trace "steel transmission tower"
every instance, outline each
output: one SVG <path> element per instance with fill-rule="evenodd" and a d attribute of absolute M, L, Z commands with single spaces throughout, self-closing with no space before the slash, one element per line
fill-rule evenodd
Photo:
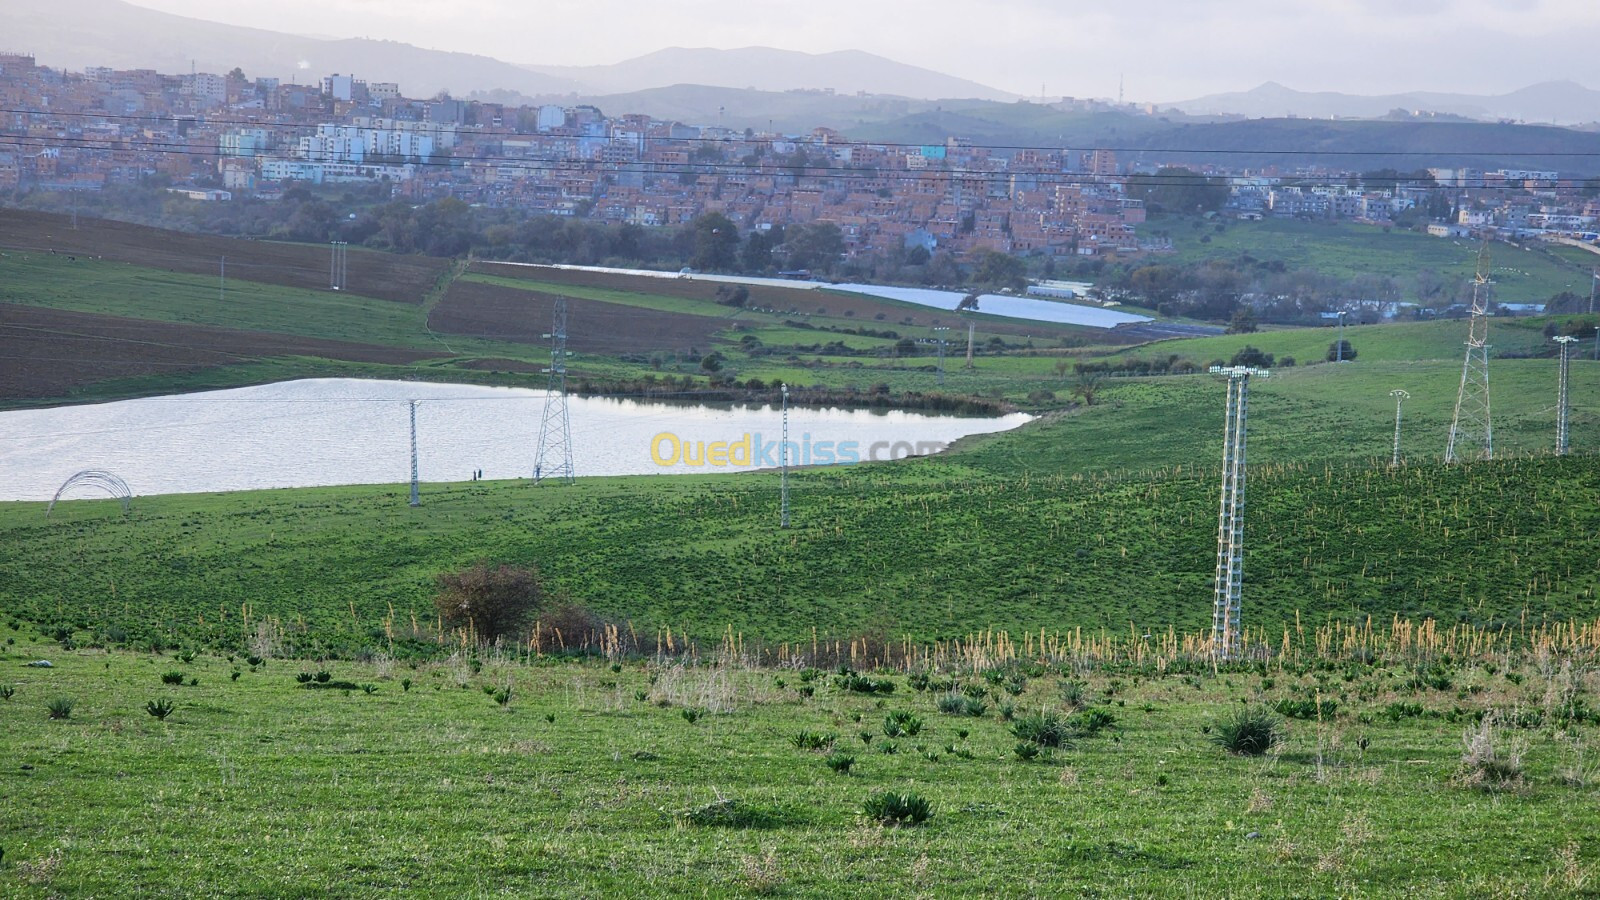
<path fill-rule="evenodd" d="M 1396 407 L 1392 457 L 1390 467 L 1394 468 L 1400 466 L 1401 462 L 1400 448 L 1401 444 L 1401 417 L 1403 401 L 1411 396 L 1404 390 L 1397 389 L 1390 392 L 1390 396 L 1394 397 L 1396 401 Z"/>
<path fill-rule="evenodd" d="M 559 296 L 555 301 L 552 332 L 544 336 L 551 339 L 551 359 L 546 400 L 541 424 L 534 476 L 535 485 L 552 478 L 570 484 L 575 478 L 570 430 L 570 420 L 566 389 L 566 377 L 567 299 Z"/>
<path fill-rule="evenodd" d="M 1493 444 L 1490 402 L 1487 331 L 1487 317 L 1489 298 L 1489 250 L 1486 243 L 1479 251 L 1473 290 L 1469 331 L 1461 380 L 1446 452 L 1446 464 L 1476 458 L 1493 459 Z"/>
<path fill-rule="evenodd" d="M 780 527 L 786 529 L 790 526 L 789 492 L 787 475 L 788 471 L 788 411 L 787 406 L 788 388 L 785 382 L 781 387 L 782 424 L 780 450 Z"/>
<path fill-rule="evenodd" d="M 347 241 L 332 241 L 330 245 L 330 291 L 341 291 L 346 289 L 347 263 Z"/>
<path fill-rule="evenodd" d="M 1569 430 L 1568 426 L 1569 400 L 1569 346 L 1578 339 L 1567 334 L 1553 338 L 1560 346 L 1558 391 L 1556 455 L 1567 455 L 1569 448 Z"/>
<path fill-rule="evenodd" d="M 1220 658 L 1234 658 L 1241 650 L 1240 609 L 1242 577 L 1244 495 L 1246 468 L 1246 428 L 1249 381 L 1252 376 L 1269 377 L 1268 370 L 1242 366 L 1214 366 L 1209 372 L 1228 376 L 1228 388 L 1217 556 L 1214 585 L 1213 650 Z"/>

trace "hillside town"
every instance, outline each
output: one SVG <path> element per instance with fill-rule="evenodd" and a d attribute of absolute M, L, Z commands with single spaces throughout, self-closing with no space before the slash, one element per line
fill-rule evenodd
<path fill-rule="evenodd" d="M 788 135 L 664 120 L 640 114 L 611 115 L 593 106 L 514 106 L 449 97 L 407 98 L 399 86 L 336 73 L 304 86 L 232 72 L 179 74 L 100 68 L 71 72 L 39 66 L 31 56 L 0 54 L 0 191 L 89 191 L 163 178 L 170 190 L 199 201 L 227 202 L 239 195 L 272 199 L 293 185 L 381 184 L 396 198 L 422 202 L 451 196 L 469 204 L 643 226 L 683 225 L 707 213 L 721 213 L 746 232 L 827 221 L 839 227 L 847 254 L 919 248 L 961 254 L 984 249 L 1022 256 L 1133 256 L 1166 252 L 1172 244 L 1158 229 L 1142 228 L 1152 207 L 1151 176 L 1175 173 L 1190 185 L 1217 188 L 1208 203 L 1165 211 L 1252 218 L 1339 219 L 1416 228 L 1441 237 L 1501 236 L 1595 242 L 1600 202 L 1590 184 L 1552 171 L 1430 168 L 1380 179 L 1324 167 L 1232 169 L 1143 154 L 1132 160 L 1111 149 L 990 148 L 957 137 L 932 145 L 859 142 L 827 127 Z"/>

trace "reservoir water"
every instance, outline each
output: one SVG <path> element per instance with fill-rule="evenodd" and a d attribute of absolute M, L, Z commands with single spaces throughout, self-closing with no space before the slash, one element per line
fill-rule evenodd
<path fill-rule="evenodd" d="M 332 485 L 405 482 L 410 478 L 410 402 L 416 400 L 419 477 L 422 482 L 466 481 L 479 471 L 486 480 L 532 476 L 546 396 L 539 390 L 354 379 L 310 379 L 236 389 L 0 414 L 0 500 L 49 500 L 66 479 L 81 470 L 102 469 L 121 477 L 137 495 Z M 568 403 L 577 476 L 728 472 L 776 466 L 782 415 L 771 406 L 693 406 L 571 396 Z M 860 410 L 790 408 L 790 465 L 891 458 L 934 452 L 963 435 L 1009 430 L 1030 420 L 1025 414 L 978 418 Z M 96 496 L 92 491 L 74 492 L 67 497 Z"/>

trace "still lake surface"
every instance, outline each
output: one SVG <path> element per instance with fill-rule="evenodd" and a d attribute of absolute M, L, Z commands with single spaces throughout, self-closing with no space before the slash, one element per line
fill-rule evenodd
<path fill-rule="evenodd" d="M 416 400 L 419 479 L 424 482 L 466 481 L 478 470 L 488 479 L 528 478 L 533 472 L 546 394 L 540 390 L 352 379 L 308 379 L 244 388 L 88 405 L 0 413 L 0 500 L 49 500 L 66 479 L 81 470 L 100 469 L 119 475 L 136 495 L 404 482 L 410 478 L 410 400 Z M 775 466 L 781 431 L 780 410 L 769 406 L 699 406 L 574 397 L 568 400 L 577 476 L 727 472 Z M 928 452 L 965 435 L 1010 430 L 1032 419 L 1026 414 L 979 418 L 859 410 L 792 408 L 790 414 L 791 465 L 826 462 L 853 454 L 862 459 L 906 456 L 913 450 Z M 98 497 L 92 490 L 77 490 L 67 497 Z M 706 464 L 724 454 L 731 456 L 727 465 Z M 702 464 L 685 464 L 684 455 Z"/>

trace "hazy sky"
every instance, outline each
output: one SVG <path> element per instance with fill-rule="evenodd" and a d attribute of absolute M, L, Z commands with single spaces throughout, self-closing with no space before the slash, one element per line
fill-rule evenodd
<path fill-rule="evenodd" d="M 132 0 L 141 6 L 235 24 L 318 36 L 387 38 L 436 49 L 478 52 L 512 62 L 572 65 L 611 63 L 669 46 L 732 48 L 757 45 L 812 52 L 859 49 L 1025 94 L 1115 97 L 1122 76 L 1128 100 L 1175 101 L 1218 91 L 1243 90 L 1272 79 L 1298 89 L 1374 93 L 1425 90 L 1495 93 L 1561 77 L 1599 88 L 1600 1 L 1580 0 L 1150 0 L 1080 3 L 1069 0 L 805 0 L 666 0 L 229 0 Z"/>

